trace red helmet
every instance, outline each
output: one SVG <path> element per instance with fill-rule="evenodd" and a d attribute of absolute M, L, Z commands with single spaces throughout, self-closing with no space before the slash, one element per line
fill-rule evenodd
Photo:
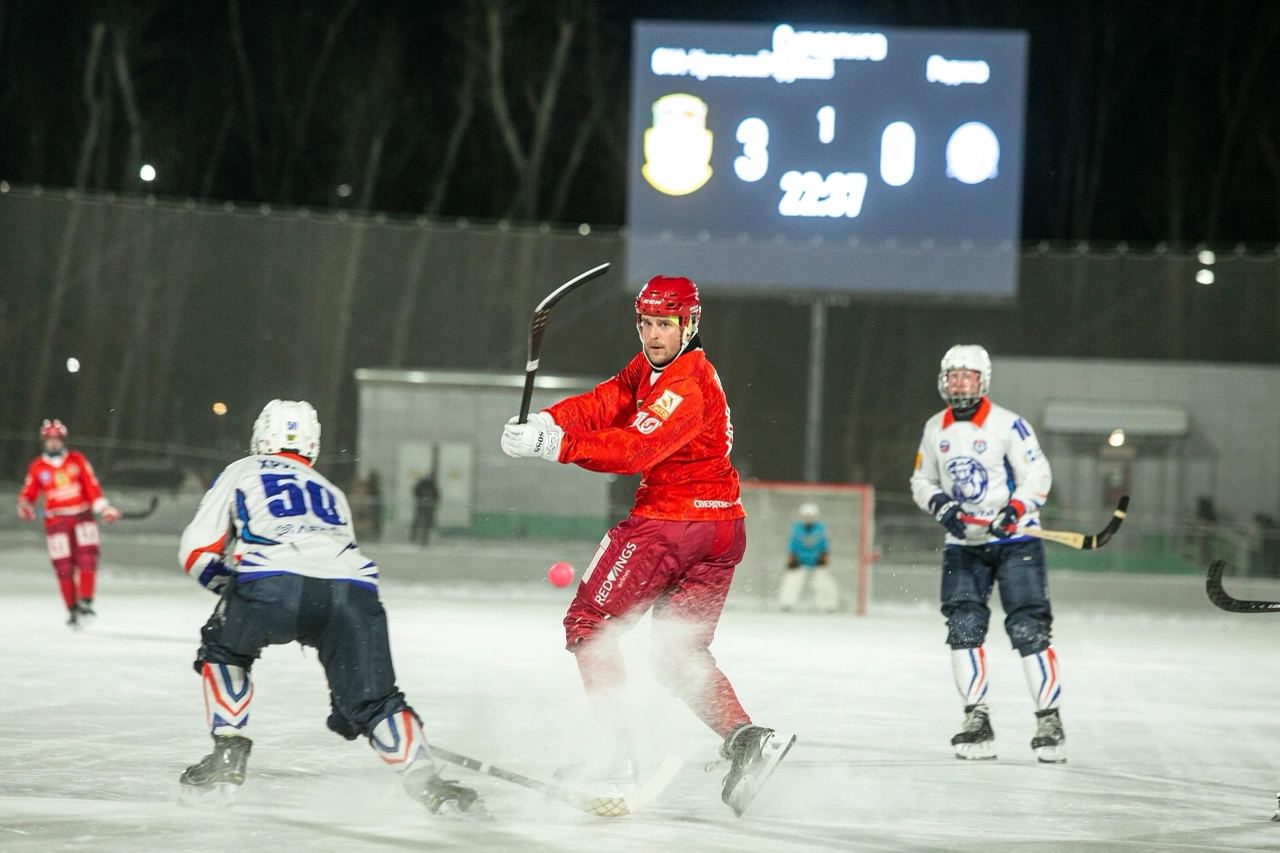
<path fill-rule="evenodd" d="M 68 435 L 68 431 L 65 425 L 59 419 L 45 419 L 42 423 L 40 430 L 40 437 L 42 440 L 52 438 L 66 439 Z"/>
<path fill-rule="evenodd" d="M 638 294 L 635 303 L 636 319 L 638 324 L 641 315 L 658 316 L 678 316 L 683 332 L 682 339 L 686 344 L 697 334 L 701 311 L 701 306 L 697 285 L 687 277 L 672 277 L 659 275 L 650 279 Z"/>

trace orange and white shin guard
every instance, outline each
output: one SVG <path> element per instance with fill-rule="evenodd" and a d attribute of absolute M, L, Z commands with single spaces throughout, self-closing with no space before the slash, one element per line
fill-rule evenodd
<path fill-rule="evenodd" d="M 1028 688 L 1036 704 L 1037 711 L 1045 711 L 1058 708 L 1061 697 L 1061 689 L 1056 654 L 1051 646 L 1042 651 L 1022 657 L 1022 662 Z"/>
<path fill-rule="evenodd" d="M 413 712 L 406 708 L 389 715 L 378 722 L 369 734 L 370 745 L 384 764 L 399 772 L 404 772 L 423 759 L 430 765 L 435 766 L 427 750 L 425 734 Z"/>
<path fill-rule="evenodd" d="M 952 649 L 951 656 L 953 675 L 957 689 L 964 701 L 966 707 L 985 703 L 988 688 L 987 671 L 983 646 L 973 648 L 963 649 Z"/>
<path fill-rule="evenodd" d="M 205 661 L 201 669 L 201 673 L 207 720 L 211 733 L 216 736 L 243 735 L 249 718 L 249 707 L 253 694 L 253 685 L 248 670 L 232 664 L 213 663 Z"/>

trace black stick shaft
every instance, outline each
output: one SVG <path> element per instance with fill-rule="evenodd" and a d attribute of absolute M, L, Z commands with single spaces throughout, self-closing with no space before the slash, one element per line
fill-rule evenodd
<path fill-rule="evenodd" d="M 433 757 L 465 768 L 480 773 L 538 791 L 562 801 L 581 807 L 581 797 L 571 790 L 522 775 L 437 746 L 431 745 L 430 750 Z"/>
<path fill-rule="evenodd" d="M 538 370 L 543 339 L 552 308 L 565 296 L 580 286 L 604 274 L 612 265 L 606 262 L 586 271 L 563 283 L 543 299 L 535 309 L 531 322 L 528 347 L 528 357 L 525 370 L 525 381 L 517 423 L 527 423 L 536 372 Z"/>

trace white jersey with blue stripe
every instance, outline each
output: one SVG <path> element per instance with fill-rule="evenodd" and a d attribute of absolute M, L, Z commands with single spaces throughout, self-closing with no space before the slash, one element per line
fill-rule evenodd
<path fill-rule="evenodd" d="M 378 571 L 376 564 L 360 552 L 355 538 L 350 507 L 343 492 L 310 466 L 303 457 L 286 453 L 271 455 L 253 455 L 234 462 L 221 472 L 202 500 L 194 518 L 181 535 L 179 559 L 186 572 L 211 591 L 219 591 L 233 574 L 240 580 L 283 574 L 356 582 L 376 587 Z"/>
<path fill-rule="evenodd" d="M 1019 521 L 1020 526 L 1039 526 L 1039 510 L 1047 499 L 1053 481 L 1050 466 L 1030 425 L 1016 413 L 992 403 L 984 397 L 970 420 L 956 420 L 949 408 L 931 417 L 925 426 L 910 482 L 914 501 L 922 510 L 930 511 L 930 500 L 939 493 L 960 501 L 964 514 L 980 517 L 990 523 L 1011 500 L 1021 501 L 1026 511 Z M 969 526 L 964 540 L 946 534 L 946 545 L 973 545 L 1024 540 L 1027 536 L 997 537 L 976 526 Z"/>

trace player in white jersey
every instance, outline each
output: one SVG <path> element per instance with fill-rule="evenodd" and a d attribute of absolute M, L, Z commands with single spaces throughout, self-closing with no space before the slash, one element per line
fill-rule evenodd
<path fill-rule="evenodd" d="M 222 598 L 204 628 L 195 667 L 200 675 L 214 750 L 180 776 L 184 791 L 232 790 L 243 782 L 252 742 L 246 735 L 253 690 L 250 669 L 265 646 L 296 641 L 316 648 L 329 685 L 332 706 L 327 726 L 350 741 L 364 734 L 383 763 L 400 772 L 404 789 L 434 812 L 444 814 L 482 813 L 483 807 L 475 791 L 440 777 L 417 716 L 395 684 L 385 613 L 377 592 L 377 565 L 360 552 L 351 521 L 351 511 L 345 494 L 312 467 L 319 453 L 320 424 L 309 402 L 274 400 L 267 404 L 254 424 L 250 455 L 225 467 L 202 500 L 195 517 L 182 534 L 179 559 L 187 573 Z"/>
<path fill-rule="evenodd" d="M 999 585 L 1008 636 L 1022 658 L 1024 671 L 1036 707 L 1037 729 L 1031 745 L 1040 762 L 1065 763 L 1065 740 L 1058 710 L 1060 695 L 1056 654 L 1051 645 L 1052 612 L 1048 596 L 1043 542 L 1019 531 L 1039 525 L 1038 515 L 1051 487 L 1052 473 L 1031 426 L 1016 413 L 992 403 L 987 396 L 991 375 L 991 361 L 984 347 L 958 344 L 944 354 L 937 387 L 948 407 L 926 421 L 910 483 L 915 504 L 932 515 L 946 530 L 941 588 L 942 612 L 946 618 L 954 678 L 966 709 L 962 731 L 951 739 L 959 759 L 988 759 L 997 757 L 986 696 L 988 687 L 984 649 L 991 613 L 988 603 L 994 583 Z"/>

